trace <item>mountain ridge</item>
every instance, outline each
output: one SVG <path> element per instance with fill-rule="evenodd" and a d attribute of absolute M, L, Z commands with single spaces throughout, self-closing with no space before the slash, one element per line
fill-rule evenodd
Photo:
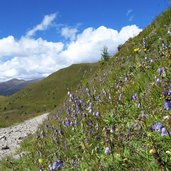
<path fill-rule="evenodd" d="M 4 127 L 8 126 L 17 122 L 17 123 L 35 116 L 39 115 L 39 114 L 52 111 L 55 108 L 64 100 L 67 90 L 68 87 L 73 88 L 79 84 L 83 79 L 84 78 L 90 76 L 96 70 L 97 66 L 97 64 L 92 64 L 86 63 L 84 64 L 74 64 L 68 67 L 61 69 L 45 78 L 44 79 L 34 83 L 12 95 L 13 96 L 4 97 L 0 98 L 0 127 Z"/>
<path fill-rule="evenodd" d="M 7 81 L 1 82 L 0 83 L 0 95 L 3 96 L 9 96 L 14 94 L 24 88 L 25 88 L 31 84 L 41 80 L 42 79 L 28 80 L 29 81 L 14 78 L 12 79 Z"/>

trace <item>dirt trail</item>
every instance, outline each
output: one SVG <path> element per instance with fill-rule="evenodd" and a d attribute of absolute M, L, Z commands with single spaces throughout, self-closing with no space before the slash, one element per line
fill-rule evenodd
<path fill-rule="evenodd" d="M 47 117 L 49 113 L 45 113 L 45 114 L 35 117 L 29 120 L 23 122 L 23 123 L 16 125 L 5 128 L 1 128 L 0 131 L 0 159 L 8 155 L 14 155 L 16 151 L 16 149 L 20 147 L 20 145 L 24 138 L 31 134 L 35 133 L 38 128 L 38 127 Z"/>

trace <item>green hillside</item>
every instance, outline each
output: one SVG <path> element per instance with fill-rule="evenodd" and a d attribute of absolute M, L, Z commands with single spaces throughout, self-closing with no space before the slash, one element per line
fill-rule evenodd
<path fill-rule="evenodd" d="M 84 77 L 87 77 L 93 73 L 96 69 L 97 64 L 76 64 L 78 65 L 73 65 L 67 68 L 62 69 L 54 73 L 48 77 L 42 80 L 37 83 L 33 84 L 27 88 L 26 88 L 11 96 L 10 97 L 0 98 L 0 127 L 8 126 L 17 122 L 20 122 L 24 120 L 45 112 L 49 112 L 55 108 L 63 101 L 67 91 L 67 88 L 75 89 L 76 85 L 79 84 Z"/>
<path fill-rule="evenodd" d="M 119 52 L 107 61 L 103 63 L 99 63 L 99 68 L 90 78 L 85 80 L 77 90 L 72 90 L 68 92 L 68 97 L 63 106 L 57 109 L 48 121 L 45 122 L 37 132 L 35 136 L 29 137 L 24 143 L 20 151 L 28 151 L 28 154 L 20 160 L 4 160 L 1 164 L 1 170 L 31 170 L 33 171 L 40 170 L 91 171 L 146 171 L 171 170 L 171 32 L 171 7 L 160 16 L 149 26 L 136 37 L 129 40 L 119 48 Z M 53 97 L 52 93 L 49 98 Z"/>
<path fill-rule="evenodd" d="M 9 96 L 16 93 L 17 92 L 36 82 L 40 81 L 40 79 L 32 80 L 27 80 L 29 81 L 16 79 L 12 79 L 4 82 L 0 82 L 0 96 Z"/>

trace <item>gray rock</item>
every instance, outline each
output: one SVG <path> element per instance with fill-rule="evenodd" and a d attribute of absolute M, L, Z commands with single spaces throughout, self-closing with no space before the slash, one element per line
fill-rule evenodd
<path fill-rule="evenodd" d="M 35 133 L 38 128 L 40 124 L 42 124 L 45 119 L 47 119 L 47 117 L 49 113 L 44 113 L 46 114 L 41 115 L 17 125 L 8 127 L 6 128 L 1 128 L 0 131 L 0 160 L 5 157 L 10 155 L 15 156 L 16 151 L 20 146 L 22 142 L 27 136 L 32 134 Z M 18 158 L 19 156 L 21 157 L 23 155 L 19 155 Z"/>

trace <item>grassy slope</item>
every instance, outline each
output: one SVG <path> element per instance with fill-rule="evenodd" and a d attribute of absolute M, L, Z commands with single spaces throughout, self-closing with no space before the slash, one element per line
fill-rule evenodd
<path fill-rule="evenodd" d="M 171 83 L 171 36 L 167 33 L 171 28 L 171 8 L 159 17 L 139 35 L 135 38 L 130 40 L 123 45 L 118 53 L 101 67 L 91 78 L 84 82 L 75 93 L 74 100 L 66 101 L 64 106 L 58 110 L 57 114 L 52 117 L 37 133 L 40 137 L 37 139 L 31 136 L 23 145 L 23 150 L 27 150 L 31 153 L 20 160 L 12 161 L 2 161 L 2 169 L 8 170 L 11 168 L 18 170 L 23 170 L 27 168 L 34 171 L 42 168 L 48 171 L 48 165 L 56 160 L 62 160 L 64 163 L 64 170 L 117 170 L 171 170 L 171 136 L 160 136 L 159 132 L 150 130 L 151 126 L 156 122 L 161 122 L 168 131 L 171 131 L 170 123 L 171 119 L 167 119 L 163 120 L 164 115 L 169 117 L 171 110 L 164 110 L 164 102 L 165 98 L 162 94 L 163 89 L 167 90 L 171 89 L 169 83 Z M 166 74 L 158 75 L 157 71 L 159 67 L 163 67 Z M 83 100 L 81 106 L 75 103 L 79 99 Z M 145 37 L 146 49 L 142 45 L 142 41 Z M 162 48 L 163 41 L 167 45 L 167 49 Z M 132 100 L 132 96 L 137 94 L 136 100 Z M 70 109 L 70 115 L 66 114 L 66 109 Z M 90 92 L 90 97 L 87 93 L 86 86 Z M 96 116 L 96 112 L 100 112 L 100 116 Z M 70 122 L 70 126 L 68 126 L 68 119 Z M 133 51 L 138 48 L 138 52 Z M 79 113 L 79 107 L 82 112 Z"/>
<path fill-rule="evenodd" d="M 0 85 L 0 95 L 3 96 L 8 96 L 12 95 L 21 90 L 34 83 L 40 81 L 40 79 L 34 80 L 24 81 L 26 80 L 11 79 L 13 80 L 10 80 L 5 82 L 1 82 Z"/>
<path fill-rule="evenodd" d="M 17 122 L 20 122 L 24 120 L 32 117 L 39 114 L 40 113 L 47 112 L 52 110 L 56 107 L 63 101 L 67 91 L 68 86 L 72 89 L 72 88 L 76 87 L 77 83 L 78 85 L 84 77 L 87 77 L 92 74 L 95 70 L 97 65 L 95 64 L 76 64 L 78 65 L 73 65 L 67 68 L 62 69 L 54 73 L 48 77 L 41 81 L 32 85 L 9 97 L 4 98 L 0 98 L 0 127 L 3 127 L 8 126 Z"/>

